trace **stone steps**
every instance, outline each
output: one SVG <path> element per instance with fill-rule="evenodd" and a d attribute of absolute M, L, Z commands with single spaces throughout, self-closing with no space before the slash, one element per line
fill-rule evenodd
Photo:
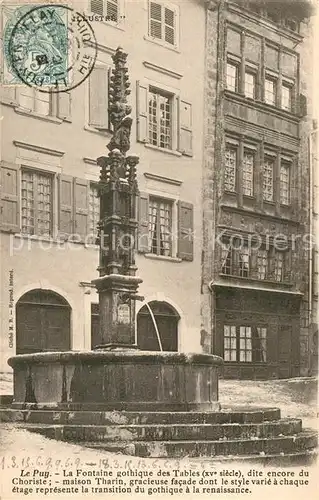
<path fill-rule="evenodd" d="M 28 429 L 38 433 L 50 438 L 76 442 L 91 441 L 97 442 L 132 441 L 156 441 L 205 440 L 256 439 L 270 438 L 285 435 L 294 435 L 301 432 L 302 428 L 302 423 L 300 419 L 283 419 L 273 422 L 241 424 L 237 423 L 217 424 L 165 424 L 111 425 L 68 425 L 70 424 L 45 425 L 29 424 Z"/>
<path fill-rule="evenodd" d="M 280 410 L 276 408 L 231 407 L 214 412 L 198 411 L 194 412 L 114 411 L 76 411 L 56 408 L 43 410 L 30 405 L 27 409 L 19 410 L 10 408 L 0 408 L 0 422 L 14 422 L 15 426 L 22 427 L 49 438 L 71 442 L 79 442 L 85 446 L 110 452 L 153 458 L 213 457 L 217 461 L 243 461 L 260 462 L 281 465 L 295 463 L 301 464 L 312 463 L 316 457 L 317 435 L 315 431 L 302 429 L 302 420 L 293 418 L 280 418 Z"/>
<path fill-rule="evenodd" d="M 58 410 L 47 410 L 29 409 L 21 410 L 5 408 L 0 409 L 0 422 L 11 422 L 9 421 L 21 422 L 55 424 L 94 425 L 110 425 L 125 424 L 129 425 L 156 424 L 218 424 L 237 423 L 241 424 L 248 423 L 261 423 L 280 419 L 280 410 L 277 408 L 253 408 L 233 407 L 216 412 L 139 412 L 117 411 L 80 411 Z"/>
<path fill-rule="evenodd" d="M 97 449 L 102 449 L 111 452 L 121 453 L 143 457 L 159 458 L 210 457 L 217 457 L 221 456 L 232 458 L 237 456 L 264 457 L 273 455 L 278 456 L 284 456 L 285 454 L 302 453 L 316 448 L 317 444 L 317 432 L 310 430 L 305 430 L 294 436 L 285 436 L 253 440 L 249 439 L 226 440 L 221 441 L 207 440 L 185 441 L 187 440 L 175 441 L 122 442 L 85 442 L 86 446 Z"/>

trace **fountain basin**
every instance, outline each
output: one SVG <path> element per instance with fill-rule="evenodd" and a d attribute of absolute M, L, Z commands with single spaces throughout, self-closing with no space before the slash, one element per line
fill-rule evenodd
<path fill-rule="evenodd" d="M 12 406 L 18 408 L 30 407 L 37 408 L 53 408 L 81 410 L 165 411 L 218 411 L 220 407 L 218 400 L 218 376 L 219 368 L 223 362 L 222 358 L 215 355 L 188 353 L 141 351 L 134 349 L 118 349 L 114 350 L 53 352 L 18 355 L 10 358 L 8 362 L 14 371 L 14 397 Z"/>

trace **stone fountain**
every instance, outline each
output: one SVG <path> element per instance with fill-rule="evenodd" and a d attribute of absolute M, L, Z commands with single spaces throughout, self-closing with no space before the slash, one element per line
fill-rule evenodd
<path fill-rule="evenodd" d="M 100 201 L 100 217 L 99 230 L 100 250 L 99 277 L 93 281 L 99 295 L 100 331 L 93 351 L 85 352 L 76 351 L 32 354 L 15 356 L 8 361 L 14 369 L 14 398 L 13 407 L 18 408 L 34 405 L 38 408 L 165 411 L 218 410 L 218 368 L 223 360 L 215 355 L 169 352 L 149 352 L 139 350 L 136 343 L 135 318 L 135 301 L 144 299 L 137 294 L 138 286 L 143 280 L 136 275 L 135 252 L 137 233 L 137 217 L 136 210 L 138 190 L 136 170 L 139 158 L 128 154 L 130 147 L 130 135 L 132 122 L 131 109 L 127 102 L 130 88 L 127 65 L 127 54 L 119 47 L 113 57 L 114 67 L 111 78 L 110 105 L 110 118 L 113 128 L 113 136 L 108 145 L 109 155 L 99 157 L 97 162 L 101 169 L 99 185 Z"/>
<path fill-rule="evenodd" d="M 127 55 L 119 47 L 113 57 L 114 67 L 111 82 L 110 118 L 113 126 L 113 137 L 108 145 L 109 153 L 97 159 L 101 170 L 99 188 L 101 204 L 99 234 L 100 242 L 99 277 L 93 281 L 99 294 L 100 330 L 93 351 L 48 352 L 14 356 L 8 360 L 14 371 L 14 398 L 11 409 L 0 411 L 1 420 L 22 421 L 31 430 L 52 438 L 80 442 L 92 447 L 151 457 L 213 456 L 228 460 L 277 461 L 280 465 L 298 461 L 304 464 L 314 459 L 318 433 L 302 429 L 301 419 L 281 419 L 278 408 L 229 408 L 221 410 L 218 400 L 218 371 L 223 360 L 215 355 L 171 352 L 151 352 L 139 350 L 136 343 L 135 316 L 135 302 L 142 299 L 138 294 L 138 286 L 143 280 L 136 275 L 135 252 L 137 232 L 136 198 L 138 194 L 136 170 L 139 160 L 137 156 L 127 154 L 130 148 L 131 109 L 127 102 L 129 91 L 128 71 L 126 65 Z"/>

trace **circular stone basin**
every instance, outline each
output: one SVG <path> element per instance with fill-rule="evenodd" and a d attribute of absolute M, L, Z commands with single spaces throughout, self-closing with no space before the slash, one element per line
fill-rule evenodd
<path fill-rule="evenodd" d="M 221 357 L 206 354 L 140 351 L 135 349 L 117 349 L 115 350 L 52 352 L 18 355 L 10 358 L 7 363 L 14 368 L 14 407 L 59 408 L 91 410 L 170 411 L 215 411 L 221 409 L 218 400 L 218 370 L 223 361 Z"/>

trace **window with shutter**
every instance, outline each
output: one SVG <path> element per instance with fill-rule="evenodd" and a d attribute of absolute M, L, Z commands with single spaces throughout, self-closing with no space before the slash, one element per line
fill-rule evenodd
<path fill-rule="evenodd" d="M 119 0 L 90 0 L 90 11 L 98 16 L 101 16 L 104 21 L 119 22 Z"/>
<path fill-rule="evenodd" d="M 161 41 L 165 44 L 172 46 L 176 46 L 178 37 L 177 34 L 177 7 L 169 5 L 164 4 L 159 1 L 155 2 L 151 1 L 149 3 L 149 36 L 154 39 Z"/>

